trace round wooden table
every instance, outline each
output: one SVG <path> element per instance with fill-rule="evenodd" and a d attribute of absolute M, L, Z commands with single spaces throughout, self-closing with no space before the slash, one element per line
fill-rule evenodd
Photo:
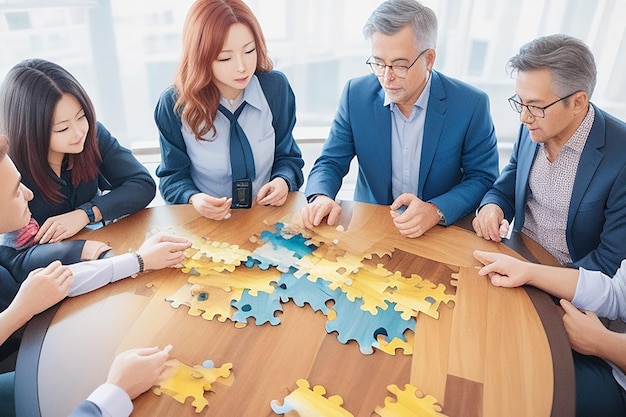
<path fill-rule="evenodd" d="M 173 344 L 172 357 L 192 366 L 210 358 L 217 366 L 230 361 L 234 377 L 230 385 L 215 383 L 212 391 L 204 394 L 210 405 L 197 415 L 190 399 L 183 405 L 169 397 L 148 391 L 135 400 L 134 416 L 174 415 L 181 416 L 273 416 L 270 401 L 282 402 L 302 378 L 326 388 L 327 396 L 339 395 L 344 399 L 343 407 L 355 416 L 373 416 L 376 406 L 383 407 L 390 383 L 403 387 L 408 383 L 439 400 L 445 415 L 469 417 L 532 416 L 574 416 L 574 383 L 571 353 L 556 304 L 547 294 L 532 288 L 501 289 L 477 275 L 478 262 L 471 256 L 474 249 L 498 251 L 546 263 L 555 262 L 542 248 L 524 237 L 514 234 L 509 246 L 485 241 L 461 226 L 436 227 L 418 239 L 406 239 L 395 230 L 386 207 L 344 201 L 341 222 L 344 232 L 325 225 L 315 229 L 315 234 L 345 251 L 368 256 L 366 262 L 383 264 L 386 269 L 407 277 L 415 274 L 446 287 L 456 300 L 439 306 L 439 319 L 422 314 L 417 315 L 412 355 L 390 355 L 376 349 L 372 355 L 362 355 L 356 342 L 340 343 L 336 333 L 327 333 L 324 326 L 328 318 L 319 311 L 283 302 L 279 325 L 255 325 L 251 319 L 244 328 L 236 328 L 230 320 L 222 322 L 189 315 L 187 307 L 174 308 L 165 300 L 181 288 L 190 277 L 179 269 L 147 272 L 65 301 L 31 320 L 25 332 L 17 361 L 16 394 L 18 416 L 63 417 L 105 379 L 114 355 L 133 347 Z M 293 221 L 293 215 L 306 203 L 302 193 L 291 193 L 287 203 L 281 208 L 256 206 L 248 210 L 235 210 L 230 220 L 219 222 L 202 218 L 188 205 L 151 207 L 99 230 L 81 232 L 80 238 L 106 241 L 119 253 L 138 248 L 148 232 L 170 229 L 194 240 L 202 237 L 252 250 L 258 245 L 249 238 L 271 229 L 276 221 Z"/>

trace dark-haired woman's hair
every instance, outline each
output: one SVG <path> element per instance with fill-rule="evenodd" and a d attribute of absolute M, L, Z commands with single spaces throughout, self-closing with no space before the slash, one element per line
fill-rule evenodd
<path fill-rule="evenodd" d="M 71 169 L 71 178 L 74 186 L 94 179 L 98 174 L 102 160 L 98 149 L 95 112 L 91 101 L 80 83 L 64 68 L 54 63 L 40 59 L 30 59 L 21 62 L 13 67 L 8 73 L 0 89 L 0 131 L 10 138 L 9 154 L 21 174 L 31 178 L 43 194 L 44 198 L 52 203 L 59 203 L 63 198 L 59 184 L 48 160 L 52 129 L 54 109 L 63 94 L 70 94 L 78 100 L 84 112 L 89 125 L 83 151 L 77 154 L 67 154 L 68 164 Z"/>

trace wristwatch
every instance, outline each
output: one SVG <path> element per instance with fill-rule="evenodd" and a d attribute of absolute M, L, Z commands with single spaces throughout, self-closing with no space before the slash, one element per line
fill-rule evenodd
<path fill-rule="evenodd" d="M 441 225 L 445 225 L 446 223 L 446 221 L 444 213 L 435 205 L 434 205 L 436 212 L 439 217 L 439 224 Z"/>
<path fill-rule="evenodd" d="M 84 206 L 78 207 L 82 210 L 87 214 L 89 222 L 89 224 L 91 224 L 95 223 L 95 216 L 92 205 L 87 205 L 89 206 Z"/>

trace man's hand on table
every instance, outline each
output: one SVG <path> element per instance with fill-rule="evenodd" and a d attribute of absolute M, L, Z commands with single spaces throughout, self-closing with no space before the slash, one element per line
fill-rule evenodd
<path fill-rule="evenodd" d="M 342 210 L 340 205 L 330 197 L 319 194 L 312 201 L 302 208 L 300 212 L 302 224 L 306 229 L 312 229 L 322 223 L 323 219 L 327 217 L 327 224 L 330 226 L 336 226 L 338 222 Z"/>

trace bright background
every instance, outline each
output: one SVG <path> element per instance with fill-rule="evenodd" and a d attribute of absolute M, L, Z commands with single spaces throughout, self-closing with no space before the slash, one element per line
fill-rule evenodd
<path fill-rule="evenodd" d="M 141 154 L 158 154 L 158 138 L 152 114 L 158 96 L 172 81 L 180 50 L 182 24 L 192 0 L 0 0 L 0 76 L 4 76 L 11 66 L 24 58 L 41 57 L 54 61 L 68 68 L 86 88 L 95 104 L 98 117 L 122 143 Z M 426 0 L 426 4 L 435 10 L 439 19 L 438 55 L 435 69 L 473 84 L 488 92 L 502 154 L 505 161 L 519 124 L 518 115 L 509 108 L 506 99 L 514 93 L 514 81 L 506 74 L 505 63 L 521 45 L 537 36 L 560 32 L 571 34 L 585 41 L 594 51 L 598 68 L 598 84 L 591 101 L 626 121 L 626 2 L 619 0 L 523 0 L 514 2 L 493 0 Z M 298 113 L 296 137 L 301 144 L 308 169 L 318 154 L 335 111 L 339 96 L 347 79 L 370 72 L 364 63 L 369 55 L 369 43 L 362 37 L 361 26 L 381 0 L 246 0 L 261 22 L 277 69 L 286 73 L 296 94 Z"/>

